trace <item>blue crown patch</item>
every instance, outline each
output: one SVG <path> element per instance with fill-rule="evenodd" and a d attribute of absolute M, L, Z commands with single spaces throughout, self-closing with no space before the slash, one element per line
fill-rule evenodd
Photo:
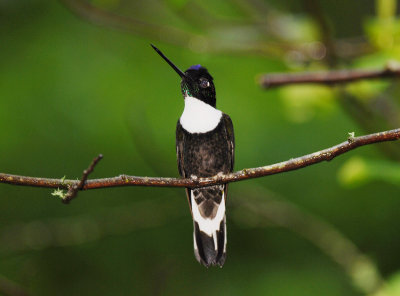
<path fill-rule="evenodd" d="M 189 69 L 194 70 L 199 70 L 202 66 L 199 64 L 195 65 L 194 65 L 189 68 Z"/>

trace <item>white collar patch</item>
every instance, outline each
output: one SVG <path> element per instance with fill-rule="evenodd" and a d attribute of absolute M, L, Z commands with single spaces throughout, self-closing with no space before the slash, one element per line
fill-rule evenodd
<path fill-rule="evenodd" d="M 187 96 L 185 99 L 185 107 L 183 112 L 180 118 L 180 123 L 185 130 L 191 133 L 205 133 L 210 131 L 214 129 L 219 123 L 221 119 L 222 115 L 221 111 L 205 103 L 200 100 L 193 97 Z"/>

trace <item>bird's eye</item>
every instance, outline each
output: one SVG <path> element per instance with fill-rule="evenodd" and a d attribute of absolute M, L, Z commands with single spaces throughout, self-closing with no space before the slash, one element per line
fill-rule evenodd
<path fill-rule="evenodd" d="M 209 81 L 207 79 L 201 78 L 200 81 L 200 87 L 205 88 L 209 87 L 210 85 Z"/>

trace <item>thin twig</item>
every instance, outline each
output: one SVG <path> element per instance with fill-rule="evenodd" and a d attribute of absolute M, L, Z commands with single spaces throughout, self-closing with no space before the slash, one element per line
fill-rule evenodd
<path fill-rule="evenodd" d="M 82 190 L 89 175 L 94 169 L 94 168 L 97 164 L 103 157 L 103 156 L 104 155 L 100 154 L 96 157 L 95 157 L 90 165 L 87 169 L 83 171 L 83 174 L 79 183 L 70 186 L 67 193 L 62 200 L 64 204 L 68 204 L 72 199 L 76 197 L 79 190 Z"/>
<path fill-rule="evenodd" d="M 329 161 L 337 156 L 345 153 L 358 147 L 375 143 L 398 140 L 400 137 L 400 128 L 368 135 L 357 137 L 349 137 L 347 141 L 332 147 L 307 155 L 271 165 L 256 168 L 244 169 L 231 174 L 221 175 L 223 174 L 208 178 L 173 178 L 151 177 L 144 177 L 121 175 L 116 177 L 87 180 L 83 186 L 79 190 L 95 189 L 109 187 L 132 186 L 171 187 L 197 187 L 234 182 L 276 174 L 295 170 L 324 161 Z M 73 185 L 79 186 L 81 181 L 73 180 L 43 178 L 23 176 L 0 173 L 0 183 L 6 183 L 16 185 L 39 187 L 68 189 Z"/>
<path fill-rule="evenodd" d="M 323 71 L 299 73 L 288 73 L 266 74 L 261 76 L 258 83 L 265 88 L 269 88 L 294 84 L 305 84 L 309 83 L 318 84 L 325 84 L 329 85 L 341 83 L 347 83 L 363 79 L 395 78 L 400 76 L 400 67 L 397 65 L 387 65 L 384 69 L 372 70 L 363 70 L 359 69 L 349 70 Z"/>

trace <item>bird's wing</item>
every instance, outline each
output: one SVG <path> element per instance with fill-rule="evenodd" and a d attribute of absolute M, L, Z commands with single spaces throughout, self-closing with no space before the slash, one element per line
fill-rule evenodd
<path fill-rule="evenodd" d="M 235 146 L 234 131 L 232 121 L 229 116 L 230 115 L 224 114 L 223 113 L 223 118 L 225 125 L 224 123 L 227 138 L 228 142 L 229 151 L 229 155 L 231 167 L 230 168 L 230 172 L 233 172 L 234 168 L 234 152 Z"/>
<path fill-rule="evenodd" d="M 181 177 L 186 178 L 188 177 L 184 169 L 184 157 L 183 157 L 185 141 L 185 135 L 182 127 L 179 120 L 178 119 L 176 130 L 176 151 L 177 157 L 178 171 Z M 188 201 L 190 207 L 191 209 L 190 189 L 186 188 L 186 193 Z"/>
<path fill-rule="evenodd" d="M 234 168 L 234 155 L 235 145 L 234 132 L 233 125 L 232 121 L 228 115 L 224 113 L 223 116 L 224 123 L 226 135 L 228 142 L 228 146 L 229 150 L 228 155 L 230 159 L 230 165 L 229 172 L 233 172 Z M 224 189 L 225 194 L 225 198 L 227 198 L 228 188 L 228 184 L 225 184 Z"/>
<path fill-rule="evenodd" d="M 182 127 L 178 119 L 176 130 L 176 150 L 177 158 L 178 170 L 181 177 L 186 178 L 186 175 L 184 169 L 184 159 L 183 155 L 185 140 L 185 136 Z"/>

